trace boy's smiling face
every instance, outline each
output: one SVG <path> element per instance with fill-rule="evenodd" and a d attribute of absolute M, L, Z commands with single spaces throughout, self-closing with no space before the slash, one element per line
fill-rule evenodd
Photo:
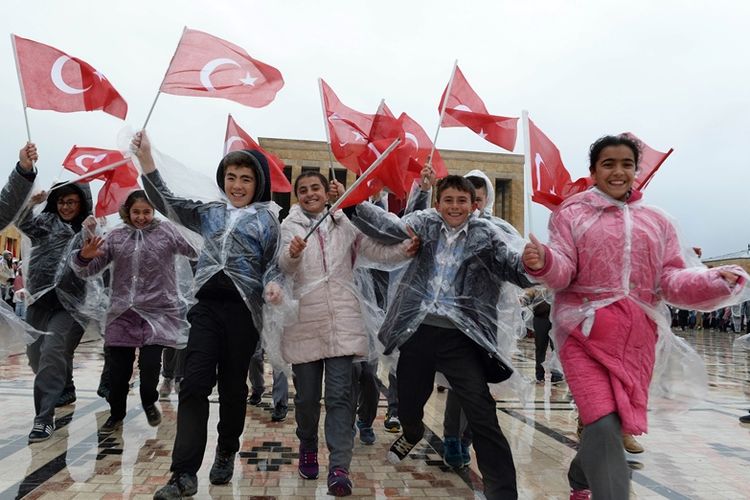
<path fill-rule="evenodd" d="M 453 187 L 449 187 L 442 191 L 439 199 L 436 204 L 436 208 L 447 225 L 453 228 L 459 227 L 465 222 L 476 207 L 476 203 L 472 202 L 471 197 L 471 193 L 459 190 Z"/>
<path fill-rule="evenodd" d="M 250 204 L 253 200 L 256 189 L 256 178 L 254 170 L 249 167 L 233 165 L 229 165 L 225 167 L 224 180 L 224 191 L 231 204 L 236 208 L 241 208 Z"/>

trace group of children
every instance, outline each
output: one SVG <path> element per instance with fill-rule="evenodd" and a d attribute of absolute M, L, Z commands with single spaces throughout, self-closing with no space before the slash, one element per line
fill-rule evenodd
<path fill-rule="evenodd" d="M 281 224 L 271 198 L 268 161 L 261 152 L 245 150 L 228 153 L 217 166 L 216 181 L 224 197 L 216 202 L 193 201 L 172 193 L 158 170 L 147 135 L 140 131 L 130 144 L 141 166 L 144 191 L 131 192 L 119 213 L 125 224 L 102 237 L 90 216 L 90 196 L 85 185 L 67 184 L 36 196 L 27 203 L 35 173 L 36 147 L 28 144 L 0 197 L 6 224 L 14 220 L 32 242 L 27 287 L 29 294 L 28 323 L 45 334 L 27 348 L 34 381 L 35 419 L 29 442 L 48 439 L 54 430 L 54 407 L 63 393 L 72 390 L 72 355 L 90 318 L 102 322 L 108 363 L 110 416 L 99 431 L 114 432 L 125 419 L 128 386 L 138 348 L 141 402 L 150 425 L 160 424 L 157 387 L 163 348 L 184 348 L 170 481 L 155 493 L 154 499 L 178 499 L 197 493 L 197 476 L 208 442 L 209 395 L 218 383 L 219 403 L 218 437 L 209 479 L 213 485 L 230 482 L 245 420 L 248 367 L 264 345 L 280 347 L 269 354 L 279 371 L 288 363 L 294 376 L 300 477 L 313 481 L 319 476 L 318 439 L 321 397 L 326 407 L 324 433 L 329 454 L 327 484 L 330 495 L 351 495 L 350 467 L 356 427 L 365 443 L 375 415 L 362 405 L 371 393 L 378 349 L 364 326 L 370 321 L 359 279 L 384 277 L 386 285 L 378 294 L 377 340 L 385 356 L 399 353 L 391 383 L 396 388 L 401 434 L 389 448 L 388 459 L 395 464 L 404 459 L 422 438 L 424 408 L 440 371 L 450 384 L 450 432 L 446 421 L 446 445 L 451 444 L 456 466 L 464 465 L 472 442 L 488 499 L 517 498 L 516 473 L 510 446 L 499 425 L 489 385 L 513 376 L 501 304 L 519 301 L 512 291 L 542 283 L 554 292 L 552 337 L 584 426 L 580 449 L 570 467 L 571 498 L 629 498 L 629 480 L 621 433 L 645 433 L 649 383 L 665 334 L 660 309 L 665 302 L 709 310 L 731 302 L 743 291 L 746 275 L 735 268 L 704 269 L 687 267 L 671 222 L 661 213 L 641 203 L 641 193 L 632 188 L 640 153 L 639 145 L 625 136 L 605 136 L 591 146 L 589 167 L 596 186 L 565 201 L 551 216 L 549 244 L 525 242 L 508 223 L 491 215 L 491 184 L 484 175 L 447 176 L 437 183 L 434 208 L 428 208 L 428 194 L 400 218 L 367 201 L 348 213 L 327 211 L 329 199 L 343 195 L 343 185 L 316 172 L 303 172 L 293 183 L 298 202 Z M 194 260 L 190 290 L 180 284 L 176 259 Z M 272 322 L 267 319 L 293 310 L 293 317 Z M 31 207 L 47 199 L 46 207 L 36 216 Z M 396 414 L 389 403 L 388 423 Z M 156 210 L 169 220 L 154 218 Z"/>

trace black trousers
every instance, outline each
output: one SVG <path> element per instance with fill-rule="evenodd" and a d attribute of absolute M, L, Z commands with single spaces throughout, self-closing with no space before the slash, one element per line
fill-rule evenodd
<path fill-rule="evenodd" d="M 485 487 L 485 495 L 488 500 L 517 498 L 516 473 L 510 447 L 499 426 L 496 413 L 496 404 L 489 391 L 481 357 L 486 355 L 481 347 L 458 330 L 436 327 L 423 324 L 401 348 L 397 369 L 397 379 L 399 398 L 399 415 L 404 434 L 409 442 L 416 443 L 424 436 L 423 416 L 425 404 L 433 391 L 435 371 L 440 371 L 446 376 L 465 413 L 474 438 L 475 451 Z"/>
<path fill-rule="evenodd" d="M 551 323 L 548 317 L 535 317 L 533 319 L 535 346 L 535 374 L 537 380 L 544 380 L 545 371 L 543 364 L 546 359 L 547 348 L 552 342 L 550 338 Z M 554 350 L 554 345 L 552 347 Z"/>
<path fill-rule="evenodd" d="M 218 380 L 219 404 L 218 442 L 217 448 L 227 452 L 237 452 L 240 447 L 240 437 L 243 430 L 247 405 L 248 388 L 246 383 L 249 364 L 259 338 L 251 313 L 242 301 L 199 299 L 198 303 L 189 310 L 188 317 L 191 327 L 185 356 L 184 373 L 180 388 L 176 435 L 171 468 L 173 472 L 197 473 L 203 460 L 207 441 L 207 429 L 209 414 L 209 396 Z"/>
<path fill-rule="evenodd" d="M 127 402 L 127 395 L 129 391 L 129 382 L 132 375 L 136 348 L 128 347 L 108 346 L 109 359 L 110 393 L 108 399 L 110 406 L 111 417 L 120 420 L 126 416 Z M 139 386 L 141 402 L 144 407 L 152 405 L 158 400 L 159 395 L 157 389 L 161 360 L 162 345 L 148 345 L 139 348 L 138 359 L 140 382 Z"/>

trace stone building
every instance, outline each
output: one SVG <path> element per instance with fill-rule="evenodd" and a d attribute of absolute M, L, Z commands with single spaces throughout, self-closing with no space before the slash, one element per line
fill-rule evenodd
<path fill-rule="evenodd" d="M 0 252 L 8 250 L 12 253 L 15 258 L 21 258 L 21 234 L 15 226 L 11 225 L 0 231 Z"/>

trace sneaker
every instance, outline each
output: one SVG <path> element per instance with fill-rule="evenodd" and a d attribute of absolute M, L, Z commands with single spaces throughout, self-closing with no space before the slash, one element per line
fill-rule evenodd
<path fill-rule="evenodd" d="M 443 443 L 443 461 L 446 466 L 457 469 L 463 467 L 463 460 L 461 450 L 461 443 L 459 439 L 455 437 L 445 437 Z"/>
<path fill-rule="evenodd" d="M 304 450 L 300 446 L 299 453 L 299 458 L 298 471 L 300 476 L 305 479 L 317 479 L 319 474 L 319 467 L 317 450 Z"/>
<path fill-rule="evenodd" d="M 287 406 L 280 403 L 275 406 L 273 411 L 271 417 L 272 422 L 282 422 L 287 419 L 288 410 Z"/>
<path fill-rule="evenodd" d="M 197 475 L 185 472 L 180 473 L 174 472 L 167 485 L 154 492 L 153 500 L 179 500 L 185 497 L 194 496 L 197 492 Z"/>
<path fill-rule="evenodd" d="M 74 390 L 70 391 L 65 391 L 61 394 L 56 403 L 54 407 L 61 407 L 69 405 L 76 401 L 76 394 Z"/>
<path fill-rule="evenodd" d="M 53 424 L 49 423 L 35 422 L 32 429 L 28 437 L 28 443 L 34 443 L 44 441 L 50 438 L 54 432 L 54 428 Z"/>
<path fill-rule="evenodd" d="M 328 490 L 328 494 L 339 497 L 342 496 L 347 496 L 351 495 L 353 486 L 346 469 L 336 467 L 329 472 L 327 480 Z"/>
<path fill-rule="evenodd" d="M 571 489 L 570 496 L 570 500 L 591 500 L 591 493 L 589 489 L 577 490 Z"/>
<path fill-rule="evenodd" d="M 214 462 L 209 473 L 209 479 L 212 485 L 221 485 L 226 484 L 231 480 L 233 475 L 235 454 L 234 452 L 226 452 L 222 451 L 217 448 Z"/>
<path fill-rule="evenodd" d="M 264 392 L 257 392 L 253 391 L 249 397 L 248 396 L 247 404 L 253 406 L 257 406 L 260 404 L 263 393 Z"/>
<path fill-rule="evenodd" d="M 471 452 L 470 454 L 471 442 L 465 442 L 463 439 L 461 442 L 461 454 L 463 467 L 468 467 L 471 463 Z"/>
<path fill-rule="evenodd" d="M 96 394 L 100 397 L 106 400 L 108 399 L 110 392 L 109 388 L 105 385 L 99 385 Z"/>
<path fill-rule="evenodd" d="M 644 452 L 644 448 L 641 444 L 637 442 L 633 436 L 629 434 L 622 434 L 623 443 L 624 447 L 627 452 L 633 454 L 638 454 Z"/>
<path fill-rule="evenodd" d="M 386 431 L 392 433 L 397 433 L 401 432 L 401 426 L 400 421 L 398 417 L 395 413 L 393 414 L 387 413 L 385 418 L 384 425 Z"/>
<path fill-rule="evenodd" d="M 563 375 L 559 372 L 553 371 L 551 374 L 551 384 L 557 384 L 562 382 L 565 380 Z"/>
<path fill-rule="evenodd" d="M 749 415 L 745 415 L 740 417 L 739 418 L 740 423 L 746 424 L 750 424 L 750 413 Z"/>
<path fill-rule="evenodd" d="M 162 417 L 160 412 L 158 408 L 153 404 L 143 408 L 147 418 L 147 420 L 150 426 L 154 427 L 158 426 L 161 422 Z"/>
<path fill-rule="evenodd" d="M 121 427 L 123 423 L 123 419 L 116 419 L 110 416 L 100 428 L 99 431 L 100 434 L 110 434 L 112 433 Z"/>
<path fill-rule="evenodd" d="M 171 393 L 173 389 L 173 379 L 169 378 L 164 378 L 159 388 L 159 394 L 160 398 L 168 398 Z"/>
<path fill-rule="evenodd" d="M 357 420 L 356 425 L 359 431 L 360 437 L 360 442 L 365 445 L 372 445 L 376 442 L 376 437 L 372 427 L 366 425 L 362 420 Z"/>
<path fill-rule="evenodd" d="M 416 445 L 416 443 L 411 443 L 406 439 L 404 435 L 401 435 L 391 446 L 387 455 L 388 461 L 393 464 L 398 464 L 405 458 L 406 458 L 411 451 Z"/>

